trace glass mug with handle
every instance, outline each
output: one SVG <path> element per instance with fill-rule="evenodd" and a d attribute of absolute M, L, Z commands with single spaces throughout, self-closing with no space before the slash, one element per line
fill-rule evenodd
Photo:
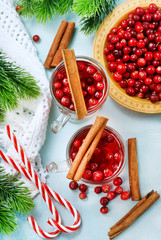
<path fill-rule="evenodd" d="M 89 57 L 85 57 L 79 56 L 81 57 L 76 57 L 82 88 L 83 93 L 88 114 L 85 119 L 92 115 L 100 109 L 106 100 L 109 92 L 109 79 L 105 69 L 99 62 Z M 52 74 L 50 81 L 50 89 L 52 97 L 58 107 L 60 111 L 60 114 L 57 119 L 53 122 L 51 126 L 51 130 L 56 133 L 62 129 L 62 128 L 67 122 L 69 120 L 73 122 L 79 121 L 76 116 L 70 90 L 63 60 L 55 69 Z"/>

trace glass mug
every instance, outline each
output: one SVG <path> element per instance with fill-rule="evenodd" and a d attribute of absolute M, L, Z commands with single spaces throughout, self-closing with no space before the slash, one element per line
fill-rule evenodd
<path fill-rule="evenodd" d="M 115 178 L 121 173 L 125 165 L 126 150 L 124 141 L 117 131 L 110 127 L 106 126 L 103 133 L 101 138 L 93 155 L 89 163 L 87 164 L 86 169 L 90 171 L 91 176 L 88 175 L 89 178 L 83 177 L 82 176 L 81 181 L 90 186 L 101 185 L 111 182 Z M 54 162 L 48 164 L 46 168 L 48 172 L 61 172 L 68 171 L 79 149 L 80 145 L 83 141 L 92 125 L 88 125 L 81 128 L 73 134 L 69 141 L 67 145 L 66 152 L 66 161 L 61 161 L 56 163 Z M 104 177 L 100 181 L 94 180 L 93 176 L 95 171 L 101 171 Z M 77 140 L 77 146 L 74 145 L 75 140 Z M 80 141 L 78 145 L 78 140 Z"/>
<path fill-rule="evenodd" d="M 96 70 L 97 73 L 101 73 L 103 78 L 102 77 L 101 83 L 102 81 L 104 85 L 104 89 L 102 91 L 102 96 L 97 100 L 97 104 L 89 107 L 88 103 L 86 104 L 88 113 L 85 119 L 87 118 L 99 110 L 102 106 L 106 100 L 109 92 L 109 79 L 105 69 L 103 67 L 99 62 L 89 57 L 85 57 L 80 56 L 76 58 L 77 63 L 82 63 L 85 65 L 85 69 L 83 71 L 79 69 L 79 73 L 82 84 L 89 86 L 98 82 L 94 81 L 93 75 L 89 75 L 86 71 L 86 70 L 89 66 L 93 66 Z M 69 120 L 72 122 L 76 122 L 81 121 L 76 118 L 76 116 L 75 112 L 72 108 L 72 110 L 68 107 L 66 107 L 61 104 L 61 100 L 57 97 L 56 96 L 56 91 L 55 82 L 61 82 L 60 86 L 61 84 L 63 87 L 63 79 L 58 79 L 57 74 L 59 73 L 63 73 L 64 77 L 62 78 L 66 78 L 66 73 L 64 65 L 64 64 L 63 60 L 54 70 L 51 76 L 50 81 L 50 91 L 53 99 L 60 111 L 60 115 L 58 117 L 51 125 L 51 130 L 55 133 L 56 133 L 62 129 L 62 128 L 67 122 Z M 87 97 L 85 97 L 85 103 L 88 99 L 89 101 L 90 94 L 87 94 Z M 90 84 L 91 78 L 94 83 Z M 88 83 L 86 85 L 86 80 Z M 69 94 L 67 93 L 62 93 L 65 94 Z M 64 88 L 63 91 L 65 91 Z"/>

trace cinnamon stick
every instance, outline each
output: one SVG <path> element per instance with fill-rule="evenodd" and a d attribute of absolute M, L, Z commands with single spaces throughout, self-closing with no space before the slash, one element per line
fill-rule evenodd
<path fill-rule="evenodd" d="M 119 235 L 119 234 L 125 230 L 136 220 L 148 209 L 159 199 L 160 195 L 152 190 L 151 192 L 150 192 L 141 200 L 121 219 L 112 227 L 111 226 L 109 233 L 108 231 L 108 236 L 112 239 Z"/>
<path fill-rule="evenodd" d="M 108 119 L 100 116 L 97 116 L 97 117 L 94 123 L 90 129 L 80 148 L 71 166 L 67 175 L 67 178 L 72 179 L 73 179 L 80 163 L 82 159 L 90 145 L 93 140 L 97 134 L 98 132 Z"/>
<path fill-rule="evenodd" d="M 99 131 L 98 132 L 90 146 L 84 156 L 78 168 L 74 177 L 75 182 L 76 181 L 79 181 L 81 178 L 83 174 L 86 167 L 86 166 L 90 160 L 100 140 L 102 134 L 107 122 L 107 119 L 106 119 L 103 124 Z"/>
<path fill-rule="evenodd" d="M 141 199 L 140 187 L 139 180 L 138 164 L 137 157 L 137 147 L 136 138 L 130 138 L 132 139 L 128 139 L 128 157 L 129 175 L 130 188 L 132 199 L 133 201 L 137 201 Z"/>
<path fill-rule="evenodd" d="M 62 49 L 67 49 L 68 46 L 73 32 L 75 25 L 75 23 L 73 22 L 69 22 L 66 29 L 64 34 L 59 45 L 59 47 L 52 61 L 51 65 L 52 67 L 56 67 L 62 60 L 63 58 L 62 53 Z"/>
<path fill-rule="evenodd" d="M 87 111 L 85 103 L 81 85 L 80 78 L 76 61 L 74 50 L 67 49 L 63 49 L 65 50 L 62 50 L 64 63 L 68 79 L 72 97 L 74 103 L 76 114 L 77 119 L 82 119 L 87 115 Z"/>
<path fill-rule="evenodd" d="M 57 49 L 58 51 L 59 45 L 60 43 L 63 35 L 67 27 L 68 23 L 66 20 L 63 20 L 61 23 L 57 32 L 54 39 L 49 51 L 49 52 L 45 61 L 44 66 L 48 69 L 52 68 L 51 67 L 51 64 L 55 54 L 56 54 Z"/>

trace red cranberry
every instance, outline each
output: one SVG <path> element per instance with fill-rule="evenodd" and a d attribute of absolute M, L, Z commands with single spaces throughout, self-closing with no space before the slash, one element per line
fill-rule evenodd
<path fill-rule="evenodd" d="M 159 99 L 158 95 L 150 95 L 150 97 L 149 98 L 152 103 L 155 103 L 160 100 Z"/>
<path fill-rule="evenodd" d="M 119 41 L 119 37 L 116 35 L 114 35 L 111 39 L 110 43 L 111 42 L 113 44 L 117 43 Z"/>
<path fill-rule="evenodd" d="M 158 8 L 157 8 L 156 4 L 152 3 L 151 3 L 148 8 L 148 11 L 151 13 L 155 13 L 156 12 Z"/>
<path fill-rule="evenodd" d="M 146 72 L 149 74 L 154 74 L 155 72 L 155 67 L 151 65 L 146 68 Z"/>
<path fill-rule="evenodd" d="M 107 198 L 110 200 L 113 200 L 115 197 L 115 193 L 113 191 L 109 191 L 107 194 Z"/>
<path fill-rule="evenodd" d="M 73 111 L 75 111 L 75 108 L 73 102 L 71 105 L 70 103 L 69 109 Z"/>
<path fill-rule="evenodd" d="M 140 49 L 136 49 L 135 53 L 137 56 L 141 56 L 143 53 L 144 52 Z"/>
<path fill-rule="evenodd" d="M 155 89 L 156 92 L 161 92 L 161 84 L 156 84 Z"/>
<path fill-rule="evenodd" d="M 62 98 L 63 96 L 63 91 L 61 89 L 57 89 L 59 90 L 56 90 L 55 95 L 57 98 Z"/>
<path fill-rule="evenodd" d="M 149 41 L 153 41 L 155 39 L 155 35 L 153 34 L 148 34 L 150 35 L 146 34 L 148 35 L 148 39 Z"/>
<path fill-rule="evenodd" d="M 146 71 L 140 71 L 139 73 L 139 77 L 140 79 L 144 79 L 148 76 L 147 75 Z"/>
<path fill-rule="evenodd" d="M 134 63 L 128 63 L 127 66 L 127 71 L 129 72 L 133 72 L 135 70 L 135 66 Z"/>
<path fill-rule="evenodd" d="M 66 107 L 69 106 L 70 102 L 70 98 L 66 96 L 65 96 L 61 98 L 61 104 Z M 57 89 L 57 91 L 58 91 L 58 90 Z"/>
<path fill-rule="evenodd" d="M 133 79 L 129 79 L 127 82 L 128 86 L 130 87 L 134 87 L 135 85 L 135 80 Z"/>
<path fill-rule="evenodd" d="M 130 58 L 130 59 L 132 62 L 136 62 L 138 58 L 136 54 L 132 54 Z"/>
<path fill-rule="evenodd" d="M 135 81 L 135 87 L 140 88 L 142 84 L 141 83 L 140 81 Z"/>
<path fill-rule="evenodd" d="M 117 34 L 118 29 L 116 28 L 112 28 L 111 32 L 115 34 Z"/>
<path fill-rule="evenodd" d="M 73 144 L 75 146 L 73 147 L 79 148 L 81 145 L 81 141 L 78 139 L 76 139 Z"/>
<path fill-rule="evenodd" d="M 104 176 L 107 178 L 111 176 L 112 176 L 113 172 L 111 169 L 107 168 L 105 169 L 104 170 Z"/>
<path fill-rule="evenodd" d="M 143 31 L 143 27 L 141 23 L 140 24 L 136 24 L 135 27 L 135 31 L 139 33 Z"/>
<path fill-rule="evenodd" d="M 88 187 L 84 184 L 80 184 L 79 189 L 81 192 L 86 192 L 87 188 Z"/>
<path fill-rule="evenodd" d="M 93 180 L 96 181 L 101 181 L 103 178 L 103 173 L 100 171 L 95 171 L 93 174 Z"/>
<path fill-rule="evenodd" d="M 144 79 L 144 83 L 147 85 L 150 85 L 152 83 L 152 79 L 148 77 Z"/>
<path fill-rule="evenodd" d="M 95 73 L 93 76 L 93 77 L 95 80 L 96 81 L 102 81 L 103 77 L 101 73 Z"/>
<path fill-rule="evenodd" d="M 156 49 L 156 44 L 154 42 L 150 42 L 148 45 L 148 49 L 151 51 L 155 51 Z"/>
<path fill-rule="evenodd" d="M 140 98 L 144 98 L 144 93 L 140 92 L 139 92 L 137 96 Z"/>
<path fill-rule="evenodd" d="M 123 49 L 124 54 L 129 54 L 131 52 L 131 48 L 129 46 L 125 46 Z"/>
<path fill-rule="evenodd" d="M 128 42 L 128 45 L 131 47 L 133 47 L 137 45 L 137 40 L 135 38 L 131 38 Z"/>
<path fill-rule="evenodd" d="M 125 39 L 121 39 L 120 43 L 121 43 L 124 48 L 127 44 L 127 41 Z"/>
<path fill-rule="evenodd" d="M 145 41 L 143 40 L 139 40 L 137 43 L 137 47 L 140 48 L 146 47 L 145 46 Z"/>
<path fill-rule="evenodd" d="M 143 58 L 139 58 L 137 61 L 137 64 L 142 67 L 143 66 L 145 66 L 146 62 L 147 61 Z"/>
<path fill-rule="evenodd" d="M 110 53 L 110 55 L 109 53 L 106 57 L 109 62 L 114 62 L 115 60 L 115 59 L 114 55 Z"/>
<path fill-rule="evenodd" d="M 64 87 L 63 90 L 64 93 L 69 94 L 70 94 L 70 88 L 68 87 Z"/>
<path fill-rule="evenodd" d="M 98 163 L 91 163 L 90 165 L 90 169 L 93 171 L 96 171 L 98 168 Z"/>
<path fill-rule="evenodd" d="M 108 201 L 107 197 L 102 197 L 100 200 L 100 204 L 104 206 L 106 206 L 108 204 L 109 200 Z"/>
<path fill-rule="evenodd" d="M 41 39 L 40 38 L 38 35 L 34 35 L 33 37 L 33 41 L 36 42 L 37 42 Z"/>
<path fill-rule="evenodd" d="M 119 195 L 122 194 L 123 190 L 123 188 L 119 186 L 117 187 L 116 187 L 114 191 L 115 191 L 115 193 Z"/>
<path fill-rule="evenodd" d="M 107 42 L 107 47 L 111 52 L 114 48 L 114 45 L 113 44 L 109 42 L 108 44 Z"/>
<path fill-rule="evenodd" d="M 104 184 L 103 186 L 102 184 L 102 192 L 107 193 L 110 191 L 110 186 L 108 184 Z"/>
<path fill-rule="evenodd" d="M 147 22 L 151 22 L 152 20 L 152 15 L 150 13 L 146 13 L 145 15 L 145 19 Z"/>
<path fill-rule="evenodd" d="M 131 74 L 131 78 L 136 79 L 140 78 L 139 77 L 139 72 L 137 71 L 133 71 Z"/>
<path fill-rule="evenodd" d="M 117 67 L 117 63 L 115 62 L 110 62 L 108 65 L 108 67 L 111 72 L 115 72 Z"/>
<path fill-rule="evenodd" d="M 20 14 L 22 13 L 23 6 L 21 5 L 17 5 L 16 7 L 16 11 Z"/>
<path fill-rule="evenodd" d="M 147 93 L 149 88 L 147 87 L 149 86 L 143 85 L 142 85 L 140 89 L 140 92 L 145 93 Z"/>
<path fill-rule="evenodd" d="M 107 214 L 108 212 L 108 208 L 104 206 L 102 208 L 101 206 L 100 212 L 103 214 Z"/>
<path fill-rule="evenodd" d="M 77 182 L 73 180 L 73 182 L 72 180 L 69 184 L 70 189 L 73 190 L 77 189 L 78 187 L 78 183 Z"/>
<path fill-rule="evenodd" d="M 144 15 L 144 11 L 145 12 L 143 8 L 139 7 L 138 6 L 135 10 L 135 14 L 136 14 L 140 16 Z"/>
<path fill-rule="evenodd" d="M 102 191 L 101 187 L 99 186 L 98 186 L 94 188 L 94 190 L 96 194 L 100 194 Z"/>
<path fill-rule="evenodd" d="M 126 90 L 126 93 L 131 96 L 134 96 L 135 95 L 135 91 L 134 88 L 130 87 L 129 86 Z"/>
<path fill-rule="evenodd" d="M 146 52 L 145 54 L 145 58 L 148 62 L 149 61 L 153 59 L 153 53 L 151 52 Z"/>
<path fill-rule="evenodd" d="M 94 85 L 90 85 L 92 86 L 88 86 L 87 90 L 90 95 L 93 95 L 96 91 L 96 89 Z"/>
<path fill-rule="evenodd" d="M 161 74 L 161 66 L 159 66 L 156 68 L 156 72 L 159 74 Z"/>
<path fill-rule="evenodd" d="M 123 19 L 125 20 L 122 20 L 120 24 L 122 28 L 127 28 L 127 20 Z"/>
<path fill-rule="evenodd" d="M 152 63 L 152 64 L 154 67 L 158 67 L 159 65 L 159 61 L 158 60 L 154 60 Z"/>
<path fill-rule="evenodd" d="M 125 191 L 121 193 L 121 198 L 122 200 L 126 200 L 129 199 L 130 195 L 130 193 L 126 191 Z"/>
<path fill-rule="evenodd" d="M 105 48 L 104 51 L 105 56 L 106 55 L 109 54 L 110 51 L 109 48 Z M 79 68 L 78 66 L 78 69 L 80 72 Z"/>
<path fill-rule="evenodd" d="M 80 62 L 77 62 L 78 70 L 81 72 L 85 70 L 85 66 L 84 63 Z"/>
<path fill-rule="evenodd" d="M 82 177 L 85 179 L 90 179 L 92 176 L 92 172 L 90 171 L 92 170 L 86 169 L 85 170 Z M 81 189 L 81 191 L 82 191 L 82 190 Z"/>
<path fill-rule="evenodd" d="M 62 86 L 61 82 L 55 82 L 54 85 L 55 89 L 59 89 L 63 87 Z"/>
<path fill-rule="evenodd" d="M 95 98 L 99 99 L 102 98 L 103 94 L 102 92 L 96 92 L 95 94 Z"/>
<path fill-rule="evenodd" d="M 107 36 L 107 41 L 111 41 L 111 40 L 114 35 L 113 33 L 109 33 Z"/>
<path fill-rule="evenodd" d="M 121 63 L 122 64 L 118 64 L 117 68 L 117 72 L 120 74 L 122 74 L 126 72 L 126 68 L 125 64 Z"/>
<path fill-rule="evenodd" d="M 122 183 L 122 179 L 119 177 L 117 177 L 117 178 L 113 180 L 113 184 L 116 186 L 120 186 Z"/>
<path fill-rule="evenodd" d="M 127 82 L 125 80 L 121 80 L 119 83 L 120 87 L 125 88 L 127 87 Z"/>
<path fill-rule="evenodd" d="M 64 78 L 63 81 L 62 81 L 64 86 L 67 87 L 69 86 L 69 83 L 67 78 Z"/>
<path fill-rule="evenodd" d="M 94 79 L 91 77 L 87 77 L 89 78 L 85 78 L 87 79 L 85 80 L 87 85 L 92 85 L 94 83 Z"/>
<path fill-rule="evenodd" d="M 113 76 L 114 80 L 118 82 L 122 80 L 122 75 L 117 72 L 114 72 Z"/>
<path fill-rule="evenodd" d="M 98 101 L 98 100 L 94 98 L 90 98 L 89 100 L 89 104 L 90 106 L 94 106 L 97 105 Z"/>
<path fill-rule="evenodd" d="M 124 36 L 124 30 L 122 29 L 118 29 L 117 35 L 121 40 Z M 121 42 L 120 41 L 120 43 L 121 43 Z"/>
<path fill-rule="evenodd" d="M 159 75 L 155 75 L 153 79 L 154 83 L 160 83 L 161 81 L 161 76 Z"/>
<path fill-rule="evenodd" d="M 100 91 L 102 91 L 104 88 L 104 83 L 103 82 L 99 82 L 96 84 L 96 88 Z"/>
<path fill-rule="evenodd" d="M 80 200 L 81 199 L 85 199 L 87 197 L 85 192 L 81 192 L 79 195 Z"/>
<path fill-rule="evenodd" d="M 59 72 L 58 72 L 56 76 L 58 80 L 60 80 L 64 78 L 64 77 L 63 73 Z"/>
<path fill-rule="evenodd" d="M 87 70 L 87 74 L 88 72 L 91 76 L 92 75 L 96 72 L 96 69 L 92 66 L 88 66 L 86 72 Z M 108 56 L 108 55 L 107 54 L 107 56 Z"/>
<path fill-rule="evenodd" d="M 123 62 L 128 62 L 130 59 L 130 55 L 125 54 L 123 57 Z"/>

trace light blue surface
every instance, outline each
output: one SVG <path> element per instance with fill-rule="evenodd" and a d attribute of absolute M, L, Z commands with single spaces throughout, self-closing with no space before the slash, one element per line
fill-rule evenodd
<path fill-rule="evenodd" d="M 109 97 L 107 101 L 99 112 L 99 115 L 103 115 L 109 118 L 108 125 L 117 130 L 122 136 L 126 140 L 131 137 L 136 137 L 138 142 L 138 157 L 140 181 L 142 196 L 153 189 L 158 191 L 161 195 L 161 115 L 148 115 L 131 111 L 121 106 Z M 117 221 L 136 204 L 130 200 L 123 201 L 118 197 L 109 203 L 109 214 L 103 215 L 99 212 L 100 206 L 99 201 L 101 196 L 106 194 L 96 195 L 91 188 L 89 190 L 87 199 L 83 200 L 78 199 L 79 191 L 72 192 L 68 187 L 69 182 L 66 178 L 66 173 L 56 174 L 51 174 L 48 179 L 48 185 L 73 204 L 80 212 L 82 220 L 82 224 L 79 230 L 71 234 L 65 234 L 61 233 L 57 238 L 59 240 L 104 240 L 108 239 L 107 233 L 112 225 Z M 78 19 L 73 13 L 62 17 L 57 16 L 50 22 L 45 25 L 39 24 L 33 19 L 22 19 L 31 37 L 36 34 L 40 35 L 41 41 L 35 44 L 40 59 L 43 64 L 59 25 L 62 19 L 71 20 L 76 22 L 76 29 L 69 48 L 74 48 L 76 55 L 92 56 L 92 46 L 94 38 L 94 34 L 89 37 L 84 36 L 79 30 Z M 42 162 L 45 167 L 49 162 L 65 160 L 66 145 L 72 134 L 78 129 L 85 125 L 93 123 L 95 117 L 78 125 L 78 124 L 67 123 L 63 130 L 56 135 L 50 131 L 51 122 L 58 116 L 58 111 L 54 103 L 52 102 L 46 139 L 41 151 Z M 129 228 L 115 239 L 122 240 L 161 240 L 161 202 L 159 199 L 148 211 Z M 19 228 L 10 236 L 0 235 L 0 240 L 41 240 L 29 225 L 26 219 L 28 215 L 17 215 Z M 31 213 L 38 221 L 44 230 L 52 230 L 46 222 L 50 215 L 49 211 L 47 207 L 40 196 L 36 196 L 35 201 L 36 207 Z M 70 214 L 61 207 L 56 204 L 65 224 L 72 224 L 73 219 Z M 129 190 L 127 163 L 121 175 L 124 181 L 123 188 Z M 48 79 L 53 71 L 47 71 Z"/>

